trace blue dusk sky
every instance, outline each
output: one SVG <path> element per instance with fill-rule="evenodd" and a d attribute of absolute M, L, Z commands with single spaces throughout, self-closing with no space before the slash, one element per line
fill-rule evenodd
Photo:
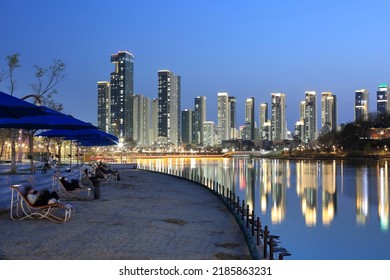
<path fill-rule="evenodd" d="M 338 97 L 339 124 L 354 120 L 354 91 L 365 87 L 370 92 L 370 111 L 375 111 L 375 95 L 379 83 L 390 83 L 390 45 L 388 12 L 390 8 L 390 1 L 372 0 L 368 1 L 312 0 L 287 1 L 277 0 L 180 0 L 124 0 L 96 1 L 50 0 L 2 0 L 0 6 L 1 27 L 0 32 L 0 67 L 6 69 L 6 56 L 18 52 L 22 67 L 15 71 L 17 90 L 14 95 L 20 97 L 27 95 L 31 90 L 29 84 L 35 81 L 33 65 L 48 67 L 57 58 L 63 60 L 67 67 L 64 79 L 57 88 L 59 93 L 55 99 L 64 105 L 64 111 L 85 121 L 97 124 L 97 81 L 108 80 L 115 66 L 110 62 L 110 55 L 122 50 L 132 53 L 135 57 L 134 92 L 152 98 L 157 97 L 157 70 L 167 69 L 182 77 L 182 94 L 181 109 L 193 109 L 195 96 L 206 96 L 208 120 L 216 121 L 217 92 L 226 92 L 237 98 L 237 126 L 244 123 L 244 106 L 246 97 L 255 97 L 257 121 L 259 103 L 271 101 L 271 93 L 281 92 L 286 94 L 288 127 L 291 131 L 299 117 L 299 102 L 304 99 L 304 91 L 313 90 L 317 92 L 318 120 L 320 124 L 320 96 L 322 91 L 330 91 Z M 8 84 L 6 80 L 0 86 L 0 90 L 8 92 Z"/>

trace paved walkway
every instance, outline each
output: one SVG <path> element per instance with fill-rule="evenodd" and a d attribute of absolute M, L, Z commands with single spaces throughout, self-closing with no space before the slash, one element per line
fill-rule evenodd
<path fill-rule="evenodd" d="M 36 259 L 47 260 L 51 259 L 98 260 L 119 260 L 123 259 L 134 260 L 205 260 L 228 259 L 252 259 L 242 232 L 231 213 L 219 199 L 206 189 L 192 182 L 167 175 L 138 170 L 121 171 L 122 181 L 101 183 L 100 199 L 88 201 L 71 201 L 77 211 L 66 224 L 56 224 L 46 220 L 34 220 L 12 221 L 7 210 L 0 213 L 0 259 Z"/>

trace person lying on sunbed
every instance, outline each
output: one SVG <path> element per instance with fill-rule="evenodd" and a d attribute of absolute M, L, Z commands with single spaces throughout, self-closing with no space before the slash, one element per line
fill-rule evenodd
<path fill-rule="evenodd" d="M 101 177 L 99 178 L 103 178 L 107 177 L 103 175 L 113 174 L 119 182 L 120 178 L 119 173 L 117 170 L 113 170 L 106 165 L 101 162 L 100 161 L 97 165 L 97 170 L 100 172 L 96 172 L 97 175 Z M 100 173 L 102 174 L 99 174 Z"/>
<path fill-rule="evenodd" d="M 37 206 L 41 206 L 51 204 L 58 202 L 59 198 L 58 194 L 55 191 L 51 192 L 49 190 L 45 189 L 41 191 L 37 191 L 32 189 L 32 187 L 28 186 L 30 187 L 26 187 L 27 199 L 32 205 Z"/>
<path fill-rule="evenodd" d="M 61 183 L 67 191 L 73 191 L 77 188 L 80 188 L 80 183 L 78 179 L 71 179 L 71 181 L 70 181 L 65 177 L 59 177 L 59 179 Z"/>

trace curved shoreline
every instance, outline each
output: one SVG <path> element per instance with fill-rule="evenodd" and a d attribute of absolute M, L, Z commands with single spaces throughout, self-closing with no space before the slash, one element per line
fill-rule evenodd
<path fill-rule="evenodd" d="M 100 189 L 101 199 L 89 201 L 71 201 L 77 210 L 67 223 L 58 225 L 46 220 L 33 220 L 11 221 L 7 212 L 0 213 L 0 259 L 63 259 L 84 260 L 155 259 L 200 260 L 215 259 L 252 259 L 244 235 L 228 209 L 212 194 L 193 182 L 172 177 L 167 175 L 138 170 L 125 171 L 121 170 L 122 181 L 104 182 Z"/>

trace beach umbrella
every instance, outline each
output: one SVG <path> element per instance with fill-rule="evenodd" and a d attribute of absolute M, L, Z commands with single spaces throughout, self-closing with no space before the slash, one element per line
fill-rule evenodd
<path fill-rule="evenodd" d="M 18 118 L 8 117 L 0 118 L 0 128 L 6 128 L 25 129 L 29 130 L 40 129 L 50 129 L 54 128 L 76 130 L 74 129 L 96 128 L 95 126 L 90 123 L 85 122 L 71 116 L 49 108 L 44 106 L 36 106 L 44 113 L 41 115 L 30 115 L 22 116 Z"/>
<path fill-rule="evenodd" d="M 0 119 L 6 118 L 9 119 L 17 119 L 22 117 L 33 116 L 46 115 L 50 113 L 44 111 L 41 107 L 28 102 L 0 91 Z"/>
<path fill-rule="evenodd" d="M 105 132 L 97 128 L 93 129 L 81 129 L 77 130 L 61 129 L 52 129 L 38 133 L 36 136 L 52 138 L 56 137 L 65 139 L 66 140 L 71 140 L 75 142 L 79 146 L 103 146 L 114 145 L 118 144 L 119 140 L 116 136 Z"/>
<path fill-rule="evenodd" d="M 116 141 L 112 139 L 108 138 L 84 138 L 86 139 L 81 139 L 74 141 L 80 146 L 90 146 L 88 147 L 95 146 L 108 146 L 117 145 L 119 141 Z"/>
<path fill-rule="evenodd" d="M 35 106 L 43 112 L 41 115 L 29 115 L 21 116 L 17 118 L 11 117 L 6 117 L 0 118 L 0 128 L 4 128 L 23 129 L 32 131 L 34 130 L 56 128 L 66 129 L 73 130 L 89 128 L 97 128 L 90 123 L 85 122 L 71 116 L 49 108 L 44 106 Z M 33 151 L 33 132 L 31 132 L 29 141 L 30 151 L 31 155 Z M 30 162 L 31 168 L 32 173 L 34 169 L 33 159 L 31 156 Z"/>
<path fill-rule="evenodd" d="M 71 140 L 75 141 L 78 145 L 83 146 L 102 146 L 113 145 L 118 144 L 119 140 L 116 136 L 105 132 L 99 129 L 82 129 L 76 130 L 56 129 L 53 129 L 38 133 L 36 136 L 48 137 L 50 138 L 54 137 L 58 137 L 62 138 L 66 140 Z"/>
<path fill-rule="evenodd" d="M 47 130 L 43 132 L 38 133 L 36 136 L 50 137 L 60 137 L 69 140 L 95 139 L 111 139 L 114 141 L 119 141 L 119 139 L 115 136 L 111 134 L 105 132 L 97 128 L 92 128 L 90 129 L 81 129 L 77 130 L 61 129 L 53 129 Z"/>

